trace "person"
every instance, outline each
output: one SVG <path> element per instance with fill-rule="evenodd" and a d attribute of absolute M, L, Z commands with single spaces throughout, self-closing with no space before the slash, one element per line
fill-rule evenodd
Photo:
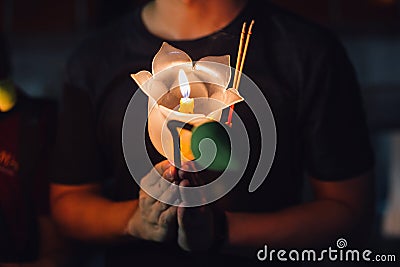
<path fill-rule="evenodd" d="M 56 102 L 46 99 L 32 98 L 19 88 L 11 78 L 11 67 L 7 44 L 5 38 L 0 33 L 0 131 L 1 135 L 0 142 L 0 267 L 25 266 L 64 266 L 66 246 L 50 216 L 49 202 L 48 198 L 49 190 L 49 183 L 47 174 L 50 151 L 53 147 L 55 138 L 56 116 Z"/>
<path fill-rule="evenodd" d="M 257 264 L 256 252 L 266 244 L 272 248 L 321 247 L 332 244 L 338 237 L 356 238 L 358 232 L 368 224 L 371 213 L 373 156 L 370 147 L 359 88 L 353 68 L 342 45 L 331 32 L 279 8 L 267 1 L 219 0 L 177 0 L 169 1 L 155 0 L 147 3 L 85 41 L 72 56 L 67 66 L 60 121 L 55 172 L 51 189 L 52 214 L 65 233 L 80 240 L 105 244 L 107 249 L 105 260 L 111 266 L 124 266 L 142 263 L 148 266 L 160 266 L 167 263 L 175 266 L 194 265 L 211 266 L 230 263 Z M 210 55 L 230 55 L 234 59 L 243 21 L 256 20 L 246 60 L 245 73 L 261 88 L 273 112 L 277 129 L 277 146 L 275 158 L 267 179 L 256 192 L 248 193 L 247 188 L 258 161 L 260 150 L 260 134 L 254 114 L 245 102 L 236 105 L 235 110 L 250 131 L 250 160 L 242 179 L 220 202 L 195 208 L 167 205 L 151 197 L 134 182 L 125 163 L 121 146 L 122 124 L 125 111 L 136 88 L 130 77 L 131 73 L 151 69 L 152 59 L 164 41 L 186 52 L 195 60 Z M 149 154 L 156 165 L 142 180 L 159 187 L 161 195 L 168 189 L 160 185 L 160 179 L 172 180 L 176 174 L 168 162 L 155 152 L 147 136 Z M 314 192 L 314 200 L 302 203 L 304 175 L 311 184 Z M 178 173 L 182 179 L 180 186 L 189 186 L 191 182 L 183 171 Z"/>

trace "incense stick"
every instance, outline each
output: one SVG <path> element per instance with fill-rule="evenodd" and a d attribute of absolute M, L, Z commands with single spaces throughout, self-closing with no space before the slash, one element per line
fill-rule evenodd
<path fill-rule="evenodd" d="M 237 59 L 235 73 L 234 79 L 233 86 L 234 89 L 238 90 L 243 69 L 246 56 L 252 30 L 254 24 L 254 20 L 252 20 L 249 27 L 247 34 L 245 45 L 243 51 L 242 51 L 246 25 L 246 22 L 243 23 L 242 31 L 239 46 Z M 230 128 L 232 125 L 232 119 L 234 107 L 234 105 L 232 105 L 229 112 L 228 119 L 226 123 Z"/>
<path fill-rule="evenodd" d="M 239 45 L 237 56 L 235 71 L 234 79 L 233 84 L 233 88 L 238 89 L 235 87 L 237 82 L 238 74 L 240 67 L 241 64 L 240 63 L 242 56 L 243 42 L 245 38 L 246 28 L 246 22 L 244 22 L 242 28 L 242 30 Z"/>
<path fill-rule="evenodd" d="M 238 90 L 242 73 L 246 56 L 249 43 L 251 34 L 252 34 L 252 29 L 254 24 L 254 20 L 253 19 L 249 27 L 248 31 L 245 45 L 241 61 L 240 69 L 238 74 L 237 83 L 235 89 L 237 89 Z"/>

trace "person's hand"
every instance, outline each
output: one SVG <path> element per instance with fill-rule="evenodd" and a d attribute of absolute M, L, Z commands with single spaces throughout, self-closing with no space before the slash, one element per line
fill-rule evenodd
<path fill-rule="evenodd" d="M 191 207 L 184 207 L 185 204 L 189 196 L 186 196 L 187 192 L 184 192 L 183 187 L 193 186 L 197 186 L 201 184 L 197 175 L 189 172 L 179 171 L 179 177 L 181 178 L 180 189 L 181 203 L 177 210 L 178 232 L 178 244 L 183 250 L 190 251 L 199 251 L 209 249 L 213 243 L 215 235 L 214 230 L 214 218 L 212 210 L 209 206 Z M 183 166 L 183 169 L 188 169 L 188 166 Z M 200 194 L 197 198 L 201 199 Z M 193 194 L 189 197 L 193 198 Z"/>
<path fill-rule="evenodd" d="M 128 233 L 132 236 L 147 240 L 162 242 L 168 241 L 176 238 L 177 226 L 177 207 L 166 204 L 163 202 L 172 203 L 178 201 L 179 195 L 178 185 L 169 183 L 174 180 L 174 168 L 170 165 L 168 161 L 163 161 L 155 166 L 141 181 L 141 189 L 139 193 L 139 197 L 138 206 L 133 216 L 128 224 Z"/>

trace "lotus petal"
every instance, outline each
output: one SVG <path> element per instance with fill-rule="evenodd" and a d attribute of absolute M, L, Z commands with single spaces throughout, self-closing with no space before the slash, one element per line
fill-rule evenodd
<path fill-rule="evenodd" d="M 172 46 L 165 42 L 162 45 L 162 46 L 158 52 L 155 56 L 152 63 L 152 71 L 153 75 L 175 66 L 178 65 L 182 65 L 184 64 L 188 66 L 188 67 L 192 67 L 192 61 L 190 57 L 184 52 Z"/>
<path fill-rule="evenodd" d="M 195 63 L 194 69 L 201 80 L 202 81 L 208 83 L 214 83 L 219 85 L 223 87 L 223 88 L 227 88 L 231 78 L 230 58 L 229 54 L 224 56 L 208 56 L 201 59 Z"/>

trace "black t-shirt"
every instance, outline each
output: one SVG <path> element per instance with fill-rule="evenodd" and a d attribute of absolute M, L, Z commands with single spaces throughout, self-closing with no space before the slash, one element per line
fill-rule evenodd
<path fill-rule="evenodd" d="M 268 3 L 257 4 L 250 0 L 248 5 L 228 26 L 213 34 L 196 40 L 184 41 L 167 41 L 172 45 L 186 52 L 194 60 L 211 55 L 231 55 L 231 66 L 234 66 L 242 23 L 252 19 L 256 21 L 245 64 L 245 72 L 260 88 L 268 101 L 275 119 L 277 135 L 276 155 L 267 179 L 254 194 L 247 191 L 251 175 L 257 164 L 260 151 L 260 133 L 253 113 L 246 103 L 236 104 L 235 109 L 249 130 L 251 150 L 249 164 L 243 177 L 235 188 L 224 197 L 227 210 L 234 211 L 261 212 L 277 211 L 300 202 L 303 178 L 306 174 L 321 180 L 330 181 L 344 180 L 360 174 L 372 168 L 373 159 L 366 128 L 359 87 L 353 68 L 342 46 L 332 33 L 284 11 Z M 164 41 L 148 32 L 140 18 L 140 10 L 136 10 L 86 41 L 79 48 L 68 63 L 61 112 L 58 143 L 58 158 L 54 183 L 81 184 L 92 182 L 105 182 L 107 186 L 107 196 L 117 201 L 137 198 L 139 189 L 130 175 L 123 156 L 121 140 L 123 118 L 128 104 L 137 87 L 129 75 L 142 70 L 151 70 L 152 59 Z M 136 260 L 147 253 L 151 255 L 187 255 L 173 247 L 143 242 L 134 244 L 130 247 L 116 249 L 119 259 L 123 261 L 127 257 Z M 148 142 L 154 162 L 163 159 Z M 153 257 L 154 261 L 165 260 L 162 256 Z"/>

